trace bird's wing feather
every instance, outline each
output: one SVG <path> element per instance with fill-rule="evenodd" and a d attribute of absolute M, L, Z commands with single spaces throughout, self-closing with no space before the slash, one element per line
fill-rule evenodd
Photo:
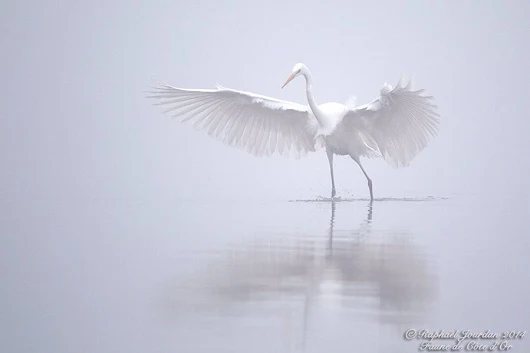
<path fill-rule="evenodd" d="M 425 148 L 430 140 L 437 135 L 440 119 L 440 115 L 436 112 L 437 106 L 432 103 L 433 97 L 422 95 L 423 90 L 411 91 L 410 83 L 404 86 L 401 79 L 394 89 L 386 83 L 381 90 L 380 97 L 367 104 L 351 109 L 342 119 L 343 128 L 352 132 L 362 133 L 370 138 L 378 146 L 369 146 L 377 148 L 385 160 L 395 167 L 407 166 L 415 156 Z"/>
<path fill-rule="evenodd" d="M 177 88 L 167 85 L 163 85 L 154 89 L 148 97 L 159 99 L 158 105 L 168 105 L 164 113 L 170 112 L 184 122 L 188 121 L 193 122 L 195 127 L 201 130 L 205 130 L 211 137 L 258 156 L 269 155 L 276 152 L 280 154 L 293 154 L 296 158 L 315 150 L 314 137 L 316 132 L 311 122 L 313 118 L 306 106 L 251 93 L 225 88 L 219 85 L 214 89 L 185 89 Z"/>

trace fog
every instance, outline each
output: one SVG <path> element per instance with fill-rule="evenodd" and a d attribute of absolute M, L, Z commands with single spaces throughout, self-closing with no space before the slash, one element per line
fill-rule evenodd
<path fill-rule="evenodd" d="M 530 330 L 528 267 L 530 200 L 528 181 L 530 138 L 530 50 L 529 4 L 523 1 L 281 2 L 216 1 L 197 3 L 173 1 L 143 2 L 49 2 L 5 1 L 0 4 L 1 84 L 0 125 L 0 269 L 3 281 L 0 292 L 0 351 L 7 352 L 137 352 L 356 351 L 355 346 L 364 352 L 415 351 L 420 341 L 404 341 L 402 332 L 411 327 L 439 330 Z M 150 85 L 165 83 L 184 88 L 214 88 L 215 84 L 306 104 L 304 84 L 301 78 L 279 89 L 296 62 L 304 62 L 313 72 L 315 100 L 344 102 L 353 95 L 361 105 L 376 98 L 384 82 L 395 85 L 403 73 L 434 98 L 441 115 L 440 133 L 407 168 L 394 169 L 382 159 L 362 160 L 374 186 L 374 197 L 386 199 L 367 206 L 368 191 L 364 176 L 351 158 L 335 157 L 335 182 L 343 202 L 316 202 L 331 192 L 327 155 L 321 151 L 298 160 L 280 156 L 258 158 L 212 139 L 206 134 L 165 115 L 145 97 Z M 529 348 L 529 337 L 512 341 L 515 353 Z"/>

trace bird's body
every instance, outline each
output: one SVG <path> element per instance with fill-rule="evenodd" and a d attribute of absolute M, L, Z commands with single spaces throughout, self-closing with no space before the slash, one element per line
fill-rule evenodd
<path fill-rule="evenodd" d="M 192 121 L 197 128 L 205 130 L 214 138 L 258 156 L 274 154 L 292 154 L 296 157 L 302 156 L 321 147 L 325 148 L 329 161 L 332 183 L 332 197 L 336 196 L 333 172 L 333 155 L 348 155 L 360 166 L 368 182 L 371 200 L 373 201 L 372 182 L 361 164 L 361 157 L 374 158 L 381 157 L 396 167 L 406 166 L 427 144 L 430 139 L 436 135 L 439 123 L 439 115 L 435 112 L 436 106 L 431 103 L 432 97 L 421 96 L 423 90 L 411 91 L 410 84 L 404 87 L 400 81 L 394 89 L 385 82 L 378 98 L 365 105 L 355 106 L 333 102 L 321 104 L 315 103 L 312 90 L 313 83 L 311 74 L 305 65 L 297 63 L 282 87 L 299 75 L 305 76 L 308 106 L 280 100 L 248 92 L 239 91 L 218 86 L 216 90 L 196 89 L 181 89 L 166 85 L 156 90 L 151 97 L 161 99 L 160 105 L 170 105 L 166 112 L 172 112 L 183 121 Z"/>

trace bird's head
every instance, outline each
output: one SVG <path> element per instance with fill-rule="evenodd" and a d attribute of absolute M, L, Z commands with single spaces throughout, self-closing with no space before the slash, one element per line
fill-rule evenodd
<path fill-rule="evenodd" d="M 295 78 L 300 75 L 306 75 L 308 71 L 307 67 L 302 63 L 298 63 L 296 64 L 295 64 L 292 70 L 292 71 L 286 79 L 284 83 L 281 88 L 284 88 L 289 82 Z"/>

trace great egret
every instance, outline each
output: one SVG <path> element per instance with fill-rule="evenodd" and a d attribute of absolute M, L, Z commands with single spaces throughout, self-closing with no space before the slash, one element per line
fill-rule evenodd
<path fill-rule="evenodd" d="M 360 157 L 374 158 L 381 157 L 395 167 L 407 166 L 418 153 L 425 148 L 430 139 L 437 134 L 440 118 L 430 96 L 422 96 L 423 90 L 411 91 L 410 82 L 405 86 L 400 80 L 395 88 L 385 83 L 380 91 L 380 96 L 368 104 L 353 107 L 333 102 L 318 105 L 314 99 L 312 90 L 313 84 L 311 72 L 303 63 L 296 63 L 281 88 L 297 77 L 305 77 L 308 106 L 227 88 L 217 85 L 216 89 L 185 89 L 164 85 L 157 87 L 150 97 L 160 99 L 159 105 L 170 105 L 163 113 L 172 112 L 184 122 L 193 122 L 196 128 L 204 130 L 214 138 L 258 156 L 270 155 L 276 152 L 280 154 L 293 154 L 298 158 L 321 147 L 325 147 L 330 167 L 332 189 L 331 198 L 336 196 L 333 168 L 333 155 L 348 155 L 356 162 L 367 179 L 371 200 L 373 201 L 372 181 L 361 164 Z"/>

